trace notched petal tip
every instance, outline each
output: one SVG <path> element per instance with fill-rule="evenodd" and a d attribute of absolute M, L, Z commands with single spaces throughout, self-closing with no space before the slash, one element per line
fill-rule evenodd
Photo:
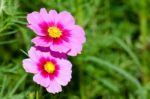
<path fill-rule="evenodd" d="M 49 85 L 50 86 L 45 89 L 50 93 L 54 94 L 58 93 L 62 91 L 62 88 L 60 84 L 59 86 L 59 84 L 55 82 L 56 83 L 52 83 Z"/>
<path fill-rule="evenodd" d="M 37 50 L 36 49 L 35 47 L 31 47 L 28 52 L 28 54 L 33 53 Z"/>
<path fill-rule="evenodd" d="M 38 72 L 35 76 L 34 74 L 33 81 L 40 85 L 44 87 L 48 87 L 50 83 L 50 79 L 46 77 L 44 77 L 39 73 Z"/>
<path fill-rule="evenodd" d="M 39 14 L 39 13 L 35 11 L 33 12 L 32 12 L 28 14 L 27 15 L 27 19 L 28 23 L 31 23 L 33 17 L 37 15 L 35 14 Z"/>
<path fill-rule="evenodd" d="M 49 14 L 58 14 L 57 11 L 52 9 L 52 10 L 49 11 Z"/>
<path fill-rule="evenodd" d="M 48 11 L 44 8 L 42 8 L 41 7 L 40 12 L 46 12 Z"/>
<path fill-rule="evenodd" d="M 31 59 L 27 58 L 29 59 L 24 59 L 23 62 L 23 67 L 26 72 L 35 74 L 35 73 L 39 72 L 38 71 L 36 67 L 36 65 Z"/>
<path fill-rule="evenodd" d="M 63 11 L 59 13 L 57 19 L 57 21 L 66 26 L 67 25 L 74 25 L 75 24 L 75 20 L 71 13 L 67 11 Z"/>

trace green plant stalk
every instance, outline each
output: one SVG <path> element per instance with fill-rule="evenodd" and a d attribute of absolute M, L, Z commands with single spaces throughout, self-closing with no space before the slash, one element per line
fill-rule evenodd
<path fill-rule="evenodd" d="M 85 61 L 92 61 L 93 62 L 98 64 L 96 65 L 102 66 L 106 66 L 104 67 L 112 70 L 113 70 L 113 71 L 118 73 L 119 74 L 127 80 L 131 82 L 137 89 L 137 91 L 136 91 L 138 95 L 138 99 L 147 99 L 147 97 L 146 93 L 144 89 L 138 80 L 131 75 L 129 73 L 115 65 L 108 62 L 99 58 L 93 56 L 89 56 L 85 58 Z"/>
<path fill-rule="evenodd" d="M 111 20 L 110 7 L 110 0 L 105 0 L 104 4 L 105 6 L 105 10 L 106 8 L 105 12 L 106 16 L 107 16 L 105 25 L 106 24 L 108 24 L 109 28 L 108 26 L 107 32 L 110 33 L 111 31 Z"/>
<path fill-rule="evenodd" d="M 79 78 L 79 82 L 80 94 L 81 99 L 85 99 L 84 96 L 84 92 L 82 83 L 83 77 L 82 71 L 82 67 L 78 66 Z"/>
<path fill-rule="evenodd" d="M 144 47 L 143 46 L 142 59 L 142 64 L 143 70 L 142 68 L 143 76 L 143 80 L 144 86 L 149 80 L 148 72 L 147 59 L 147 52 L 146 48 L 147 44 L 147 25 L 148 27 L 147 21 L 146 10 L 147 6 L 147 2 L 146 1 L 148 0 L 139 0 L 141 1 L 140 4 L 141 9 L 140 12 L 139 16 L 140 24 L 140 29 L 141 37 L 140 38 L 142 43 Z"/>
<path fill-rule="evenodd" d="M 37 89 L 36 94 L 36 99 L 39 99 L 39 93 Z"/>
<path fill-rule="evenodd" d="M 26 78 L 27 76 L 27 74 L 24 74 L 16 84 L 10 93 L 10 96 L 12 96 L 16 91 Z"/>
<path fill-rule="evenodd" d="M 77 14 L 76 18 L 77 16 L 77 21 L 79 25 L 83 26 L 84 24 L 84 20 L 83 22 L 84 19 L 82 10 L 81 1 L 82 0 L 77 0 Z M 80 6 L 79 7 L 79 5 L 80 5 Z"/>

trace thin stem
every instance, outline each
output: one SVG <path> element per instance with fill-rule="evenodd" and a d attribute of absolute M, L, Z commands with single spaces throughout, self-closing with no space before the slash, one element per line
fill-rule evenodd
<path fill-rule="evenodd" d="M 141 37 L 140 37 L 143 47 L 144 45 L 143 50 L 142 59 L 142 63 L 143 71 L 142 69 L 143 75 L 143 80 L 144 86 L 149 80 L 148 72 L 147 59 L 147 52 L 146 48 L 147 44 L 147 29 L 148 31 L 147 26 L 148 26 L 146 13 L 147 3 L 146 1 L 148 0 L 140 0 L 140 8 L 141 8 L 139 16 L 140 24 L 140 29 Z"/>
<path fill-rule="evenodd" d="M 39 99 L 39 93 L 37 89 L 36 94 L 36 99 Z"/>

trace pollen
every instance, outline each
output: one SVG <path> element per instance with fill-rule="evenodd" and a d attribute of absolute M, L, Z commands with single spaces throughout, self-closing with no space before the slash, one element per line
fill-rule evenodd
<path fill-rule="evenodd" d="M 46 62 L 45 66 L 44 64 L 44 70 L 49 73 L 54 73 L 55 69 L 55 65 L 51 62 L 47 61 L 49 62 Z"/>
<path fill-rule="evenodd" d="M 53 38 L 58 38 L 62 35 L 62 31 L 58 28 L 54 26 L 55 27 L 49 27 L 48 30 L 48 35 Z"/>

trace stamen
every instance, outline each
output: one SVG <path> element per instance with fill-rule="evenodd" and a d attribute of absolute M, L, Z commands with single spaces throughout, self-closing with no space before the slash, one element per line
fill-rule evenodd
<path fill-rule="evenodd" d="M 45 66 L 44 64 L 44 70 L 49 73 L 53 73 L 55 70 L 55 65 L 51 62 L 47 61 L 49 62 L 46 62 Z"/>
<path fill-rule="evenodd" d="M 48 30 L 48 35 L 53 38 L 59 38 L 62 34 L 62 32 L 59 28 L 55 27 L 49 27 Z"/>

